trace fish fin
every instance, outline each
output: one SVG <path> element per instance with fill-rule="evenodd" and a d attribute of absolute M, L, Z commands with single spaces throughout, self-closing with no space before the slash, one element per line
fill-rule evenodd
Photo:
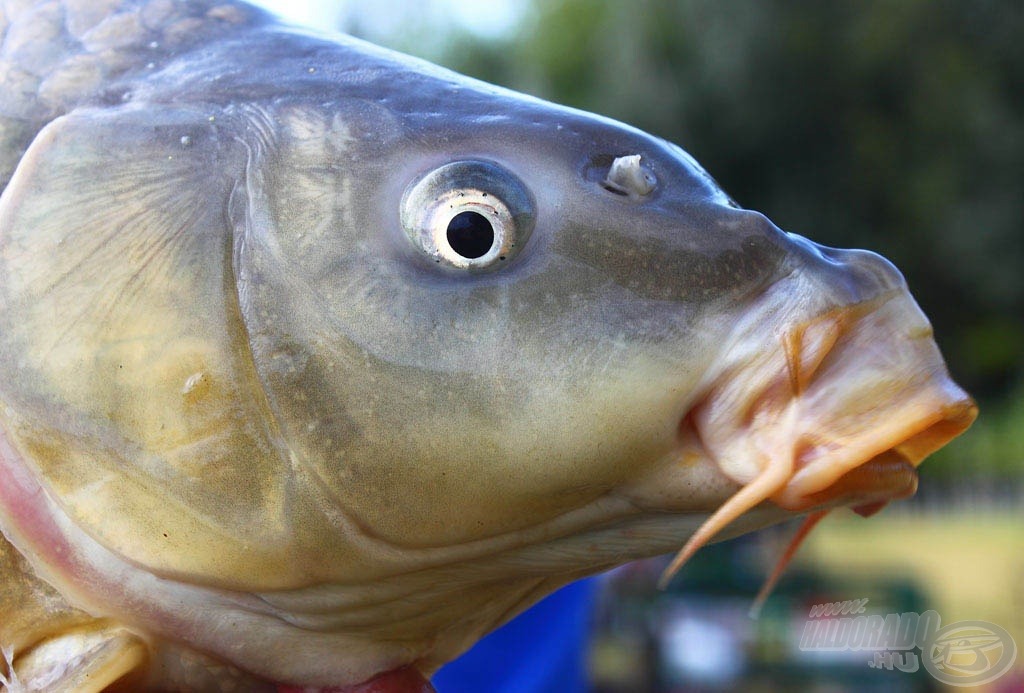
<path fill-rule="evenodd" d="M 8 673 L 0 679 L 9 693 L 24 691 L 74 691 L 78 693 L 99 693 L 116 684 L 121 685 L 132 679 L 141 679 L 148 660 L 148 649 L 140 638 L 117 625 L 98 620 L 93 623 L 63 632 L 50 635 L 24 652 L 3 651 Z"/>
<path fill-rule="evenodd" d="M 54 634 L 76 630 L 95 622 L 95 617 L 70 605 L 66 599 L 49 584 L 37 576 L 27 561 L 4 536 L 0 534 L 0 631 L 0 652 L 4 656 L 0 661 L 0 683 L 6 686 L 0 688 L 8 693 L 20 690 L 17 686 L 18 672 L 13 666 L 14 659 L 37 644 L 46 640 Z"/>

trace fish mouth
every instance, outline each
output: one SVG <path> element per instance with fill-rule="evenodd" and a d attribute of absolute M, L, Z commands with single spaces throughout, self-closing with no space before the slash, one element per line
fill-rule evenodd
<path fill-rule="evenodd" d="M 883 508 L 888 502 L 913 496 L 918 488 L 919 478 L 917 467 L 929 453 L 942 447 L 969 427 L 978 413 L 972 400 L 968 397 L 936 412 L 940 419 L 936 422 L 927 424 L 925 429 L 911 436 L 900 444 L 852 467 L 821 491 L 809 493 L 802 499 L 797 499 L 789 506 L 785 505 L 790 496 L 782 495 L 777 501 L 783 508 L 795 510 L 818 509 L 846 505 L 862 517 L 869 517 Z"/>
<path fill-rule="evenodd" d="M 811 318 L 785 321 L 784 331 L 762 324 L 746 329 L 731 348 L 733 359 L 683 419 L 678 432 L 684 448 L 695 449 L 740 487 L 688 541 L 666 573 L 666 578 L 726 525 L 766 500 L 790 512 L 820 514 L 843 505 L 866 517 L 876 513 L 890 501 L 914 495 L 918 484 L 917 466 L 928 456 L 968 428 L 978 414 L 974 401 L 950 379 L 926 319 L 906 290 L 893 290 L 865 302 L 817 313 Z"/>
<path fill-rule="evenodd" d="M 894 450 L 890 450 L 851 469 L 824 491 L 809 496 L 807 500 L 812 507 L 821 508 L 847 506 L 863 517 L 869 517 L 884 508 L 891 501 L 913 496 L 918 487 L 919 477 L 916 467 Z"/>
<path fill-rule="evenodd" d="M 803 423 L 799 425 L 791 477 L 770 499 L 787 510 L 806 511 L 827 506 L 847 505 L 864 516 L 872 514 L 889 502 L 915 494 L 918 482 L 917 468 L 925 458 L 965 431 L 978 415 L 974 401 L 951 380 L 933 338 L 930 326 L 908 294 L 896 292 L 877 299 L 800 323 L 784 337 L 785 375 L 790 382 L 791 401 L 798 402 Z"/>

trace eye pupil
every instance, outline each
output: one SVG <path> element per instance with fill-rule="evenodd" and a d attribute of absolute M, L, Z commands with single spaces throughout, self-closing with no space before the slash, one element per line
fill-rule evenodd
<path fill-rule="evenodd" d="M 489 220 L 481 214 L 471 211 L 460 213 L 451 219 L 447 228 L 447 240 L 453 250 L 463 257 L 473 259 L 481 257 L 490 250 L 494 242 L 494 231 Z"/>

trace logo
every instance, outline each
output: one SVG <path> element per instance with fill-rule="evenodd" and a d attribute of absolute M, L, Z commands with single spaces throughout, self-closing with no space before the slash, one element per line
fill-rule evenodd
<path fill-rule="evenodd" d="M 954 686 L 973 686 L 989 683 L 1003 675 L 1014 663 L 1017 653 L 1016 643 L 1005 629 L 993 623 L 978 620 L 974 621 L 960 621 L 946 626 L 938 630 L 922 649 L 924 668 L 938 681 Z"/>
<path fill-rule="evenodd" d="M 881 615 L 866 613 L 867 598 L 812 606 L 799 643 L 799 650 L 809 652 L 872 652 L 867 662 L 872 668 L 911 673 L 922 667 L 938 681 L 953 686 L 974 686 L 992 682 L 1007 672 L 1016 660 L 1017 648 L 1015 641 L 1005 629 L 990 622 L 978 620 L 956 622 L 943 627 L 938 612 L 931 611 Z"/>

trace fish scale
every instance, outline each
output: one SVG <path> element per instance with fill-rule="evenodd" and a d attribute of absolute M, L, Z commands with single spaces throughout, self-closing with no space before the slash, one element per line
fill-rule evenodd
<path fill-rule="evenodd" d="M 230 3 L 200 2 L 181 3 L 162 0 L 127 2 L 59 0 L 41 3 L 6 0 L 0 7 L 0 87 L 5 93 L 0 102 L 0 190 L 5 187 L 22 154 L 45 124 L 79 106 L 99 100 L 131 99 L 130 91 L 118 91 L 113 85 L 135 73 L 153 71 L 171 56 L 228 33 L 264 15 L 259 9 Z"/>

